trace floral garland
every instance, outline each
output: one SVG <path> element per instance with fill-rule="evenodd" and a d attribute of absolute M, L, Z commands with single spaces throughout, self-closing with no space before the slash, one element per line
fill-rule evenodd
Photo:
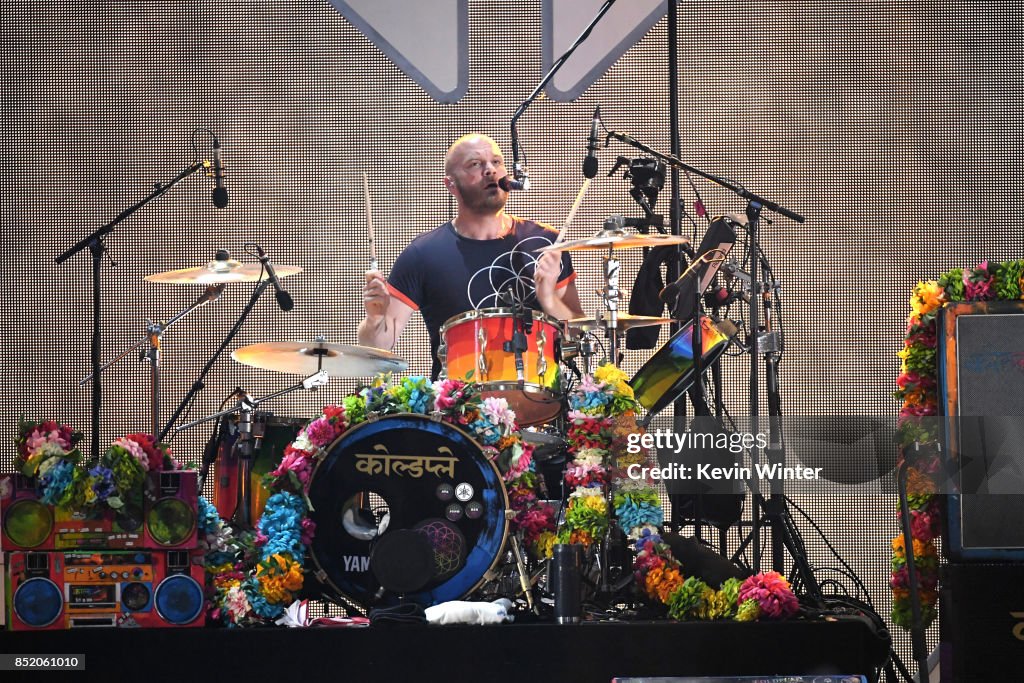
<path fill-rule="evenodd" d="M 280 465 L 264 478 L 263 485 L 272 493 L 254 532 L 232 534 L 207 501 L 201 501 L 201 532 L 207 552 L 207 569 L 212 578 L 211 618 L 233 626 L 267 623 L 280 618 L 302 588 L 305 553 L 315 534 L 315 525 L 308 515 L 310 505 L 307 495 L 315 462 L 327 456 L 331 444 L 352 427 L 374 416 L 403 413 L 440 414 L 442 420 L 465 429 L 481 444 L 486 455 L 496 462 L 506 483 L 511 507 L 517 513 L 510 525 L 513 532 L 521 535 L 533 554 L 541 557 L 554 539 L 554 511 L 537 500 L 532 445 L 524 443 L 518 433 L 514 413 L 503 398 L 481 398 L 479 386 L 452 378 L 432 383 L 422 377 L 408 377 L 392 384 L 390 376 L 381 376 L 358 393 L 344 398 L 341 404 L 325 406 L 322 415 L 309 423 L 285 450 Z"/>
<path fill-rule="evenodd" d="M 42 503 L 85 512 L 95 511 L 104 507 L 120 509 L 130 502 L 140 502 L 146 472 L 168 469 L 180 469 L 181 465 L 173 457 L 167 444 L 159 443 L 149 434 L 130 434 L 114 441 L 103 454 L 97 464 L 87 470 L 80 462 L 81 454 L 76 444 L 81 440 L 82 434 L 52 420 L 29 422 L 21 420 L 15 442 L 17 450 L 16 468 L 24 475 L 35 480 L 37 492 Z"/>
<path fill-rule="evenodd" d="M 915 443 L 929 445 L 936 443 L 939 437 L 937 420 L 930 419 L 938 414 L 937 320 L 939 311 L 946 304 L 963 301 L 1016 300 L 1024 298 L 1024 260 L 999 263 L 984 261 L 972 270 L 952 269 L 935 280 L 917 283 L 910 298 L 911 313 L 908 318 L 903 349 L 897 354 L 901 361 L 901 371 L 896 380 L 898 389 L 894 394 L 902 403 L 900 414 L 900 443 L 905 447 Z M 941 468 L 938 453 L 927 449 L 931 454 L 919 460 L 909 472 L 907 483 L 914 559 L 921 584 L 922 617 L 926 626 L 935 619 L 938 596 L 938 557 L 934 540 L 940 530 L 939 502 L 932 476 Z M 893 596 L 892 621 L 907 630 L 911 625 L 910 592 L 904 535 L 900 534 L 892 542 L 892 575 L 890 580 Z"/>
<path fill-rule="evenodd" d="M 737 579 L 728 580 L 716 591 L 696 577 L 684 578 L 680 564 L 659 534 L 664 517 L 654 482 L 627 477 L 628 466 L 646 462 L 646 453 L 630 454 L 625 446 L 627 437 L 638 429 L 635 417 L 637 406 L 625 372 L 608 363 L 598 368 L 593 377 L 585 376 L 570 400 L 568 439 L 573 459 L 566 471 L 565 480 L 572 489 L 564 527 L 558 534 L 559 542 L 590 544 L 604 535 L 610 521 L 605 488 L 611 486 L 613 511 L 619 526 L 634 545 L 636 555 L 633 568 L 638 588 L 651 600 L 667 606 L 669 615 L 676 619 L 733 619 L 751 621 L 760 618 L 785 618 L 798 612 L 798 602 L 785 578 L 774 572 L 755 575 L 741 582 Z"/>

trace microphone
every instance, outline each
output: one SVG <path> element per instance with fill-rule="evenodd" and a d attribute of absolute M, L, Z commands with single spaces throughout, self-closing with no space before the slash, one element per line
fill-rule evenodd
<path fill-rule="evenodd" d="M 594 111 L 590 133 L 588 140 L 587 153 L 582 168 L 584 177 L 590 179 L 594 178 L 597 174 L 598 170 L 598 160 L 596 154 L 598 147 L 598 139 L 600 119 L 600 105 Z"/>
<path fill-rule="evenodd" d="M 719 287 L 704 294 L 705 305 L 718 308 L 727 307 L 737 300 L 742 300 L 749 303 L 750 297 L 748 293 L 742 289 L 731 292 L 727 289 L 723 287 Z"/>
<path fill-rule="evenodd" d="M 527 191 L 529 188 L 529 179 L 517 180 L 507 175 L 498 180 L 498 184 L 501 189 L 507 192 L 515 190 L 516 191 Z"/>
<path fill-rule="evenodd" d="M 290 294 L 284 290 L 276 273 L 271 263 L 269 257 L 259 245 L 255 245 L 258 254 L 259 260 L 266 270 L 269 279 L 275 290 L 275 298 L 281 310 L 287 312 L 293 309 L 294 303 Z"/>
<path fill-rule="evenodd" d="M 215 182 L 215 187 L 212 193 L 212 202 L 216 208 L 225 208 L 229 200 L 228 194 L 224 184 L 224 179 L 223 166 L 220 153 L 220 144 L 218 139 L 214 136 L 213 141 L 213 166 Z"/>

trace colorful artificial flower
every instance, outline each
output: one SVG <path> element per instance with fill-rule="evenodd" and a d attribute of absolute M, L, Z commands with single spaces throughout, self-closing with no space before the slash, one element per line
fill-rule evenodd
<path fill-rule="evenodd" d="M 799 609 L 799 604 L 787 581 L 780 573 L 772 571 L 759 574 L 747 578 L 740 587 L 738 594 L 738 599 L 740 603 L 753 599 L 757 602 L 761 615 L 771 619 L 785 618 L 796 614 Z"/>

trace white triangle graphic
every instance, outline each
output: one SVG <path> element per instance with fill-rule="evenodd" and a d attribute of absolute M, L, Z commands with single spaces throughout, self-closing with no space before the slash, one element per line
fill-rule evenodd
<path fill-rule="evenodd" d="M 379 49 L 432 97 L 442 103 L 455 103 L 468 91 L 468 0 L 330 0 L 332 6 L 361 32 Z"/>

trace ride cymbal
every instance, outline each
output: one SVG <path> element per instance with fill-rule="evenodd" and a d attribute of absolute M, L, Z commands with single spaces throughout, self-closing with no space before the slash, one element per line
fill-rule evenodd
<path fill-rule="evenodd" d="M 233 359 L 243 364 L 267 370 L 305 376 L 324 370 L 332 377 L 362 378 L 371 377 L 382 372 L 403 372 L 409 364 L 394 353 L 372 347 L 331 343 L 322 340 L 308 341 L 258 343 L 237 349 L 231 353 Z"/>
<path fill-rule="evenodd" d="M 618 249 L 648 247 L 655 247 L 667 245 L 686 244 L 690 242 L 689 238 L 681 236 L 654 234 L 650 235 L 631 234 L 616 230 L 601 231 L 592 237 L 560 242 L 535 250 L 539 253 L 569 251 Z"/>

